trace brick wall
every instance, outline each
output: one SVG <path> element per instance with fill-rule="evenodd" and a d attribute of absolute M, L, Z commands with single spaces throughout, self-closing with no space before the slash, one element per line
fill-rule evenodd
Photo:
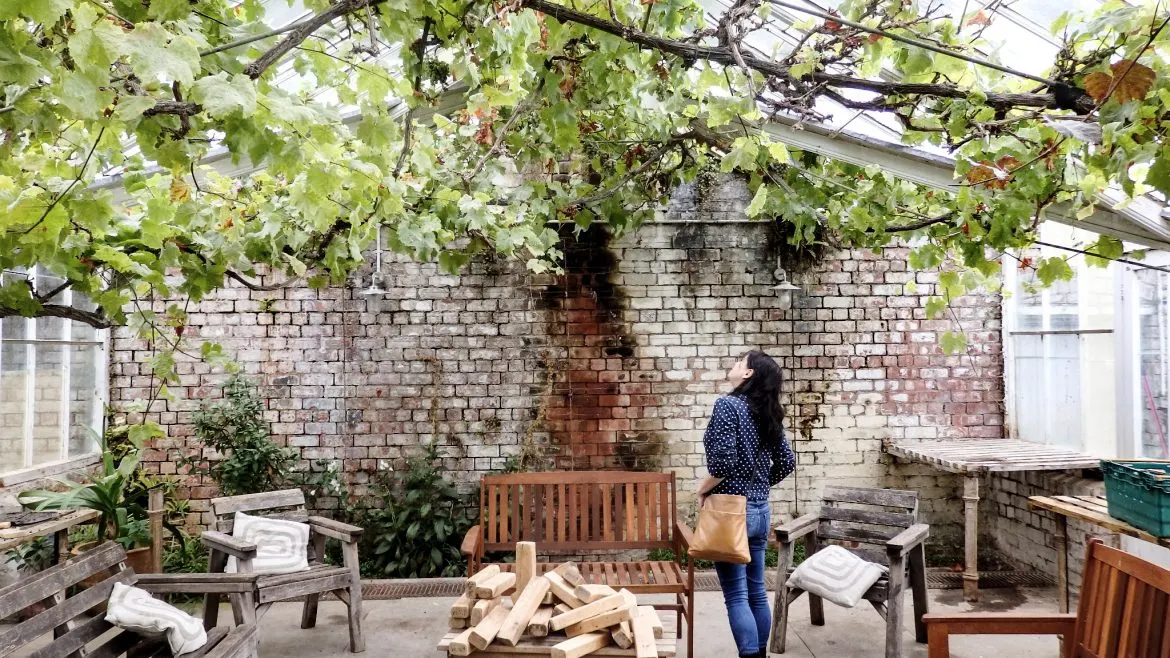
<path fill-rule="evenodd" d="M 944 533 L 961 515 L 953 479 L 927 467 L 891 465 L 881 451 L 884 438 L 997 437 L 1003 433 L 999 298 L 977 295 L 955 304 L 963 328 L 976 328 L 970 355 L 946 356 L 937 348 L 937 331 L 953 328 L 949 321 L 927 321 L 922 310 L 938 275 L 907 271 L 906 250 L 830 252 L 814 269 L 792 277 L 804 288 L 790 311 L 778 307 L 768 225 L 744 220 L 746 189 L 732 180 L 705 193 L 683 187 L 659 221 L 615 239 L 593 229 L 575 240 L 566 236 L 566 274 L 532 275 L 511 264 L 482 259 L 460 276 L 441 275 L 434 266 L 390 259 L 385 296 L 365 297 L 348 288 L 262 292 L 231 288 L 192 309 L 188 336 L 218 340 L 263 382 L 274 438 L 299 449 L 304 460 L 339 460 L 355 494 L 361 494 L 371 471 L 409 455 L 422 442 L 438 440 L 447 470 L 469 489 L 479 474 L 518 464 L 567 468 L 649 468 L 675 471 L 685 493 L 705 475 L 701 438 L 712 403 L 725 388 L 725 372 L 749 348 L 764 348 L 784 364 L 789 434 L 802 461 L 795 477 L 774 489 L 777 517 L 808 511 L 825 483 L 911 487 L 923 493 L 923 513 Z M 179 401 L 163 403 L 155 415 L 170 435 L 147 454 L 148 468 L 174 473 L 174 456 L 199 450 L 190 430 L 191 411 L 217 394 L 222 375 L 197 362 L 180 361 Z M 142 365 L 148 346 L 121 333 L 113 341 L 111 400 L 116 406 L 147 395 L 150 380 Z M 207 483 L 188 481 L 194 499 L 212 495 Z"/>

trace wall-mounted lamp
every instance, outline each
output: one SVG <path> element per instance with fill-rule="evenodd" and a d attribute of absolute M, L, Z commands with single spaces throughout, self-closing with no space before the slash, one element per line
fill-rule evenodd
<path fill-rule="evenodd" d="M 778 283 L 770 288 L 777 294 L 779 308 L 783 310 L 788 310 L 792 308 L 794 292 L 801 290 L 799 286 L 793 284 L 788 280 L 788 276 L 786 270 L 782 266 L 778 257 L 777 262 L 777 269 L 773 271 L 775 279 Z"/>
<path fill-rule="evenodd" d="M 375 270 L 371 275 L 371 279 L 370 286 L 359 294 L 366 296 L 372 296 L 383 295 L 387 292 L 382 286 L 383 283 L 382 266 L 381 228 L 379 223 L 376 227 L 376 263 Z"/>

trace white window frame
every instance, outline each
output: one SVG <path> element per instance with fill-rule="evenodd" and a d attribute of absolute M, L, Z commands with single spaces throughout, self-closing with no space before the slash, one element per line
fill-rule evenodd
<path fill-rule="evenodd" d="M 1122 458 L 1138 458 L 1142 452 L 1142 416 L 1145 406 L 1144 393 L 1138 383 L 1141 370 L 1140 335 L 1140 310 L 1138 302 L 1136 272 L 1140 267 L 1131 265 L 1116 264 L 1121 268 L 1116 279 L 1115 312 L 1115 325 L 1118 329 L 1116 339 L 1116 368 L 1118 456 Z M 1143 265 L 1170 267 L 1170 252 L 1152 251 L 1142 260 Z M 1170 426 L 1165 429 L 1170 433 Z"/>
<path fill-rule="evenodd" d="M 64 473 L 96 463 L 101 447 L 92 441 L 87 451 L 77 455 L 69 455 L 73 427 L 71 410 L 72 352 L 73 347 L 96 348 L 94 368 L 95 376 L 95 404 L 89 425 L 99 432 L 103 431 L 105 410 L 109 394 L 108 386 L 109 330 L 98 330 L 93 340 L 75 340 L 72 336 L 72 320 L 63 320 L 62 337 L 58 339 L 37 338 L 37 318 L 16 319 L 25 323 L 24 338 L 6 339 L 0 333 L 0 345 L 25 345 L 25 405 L 23 434 L 24 446 L 24 462 L 23 467 L 0 473 L 0 488 L 48 476 Z M 34 465 L 34 428 L 36 408 L 36 350 L 38 346 L 56 346 L 62 348 L 61 380 L 61 420 L 60 453 L 65 458 Z M 73 292 L 66 288 L 55 301 L 64 305 L 73 304 Z M 3 366 L 3 351 L 0 349 L 0 371 Z M 6 272 L 9 276 L 26 274 L 15 272 Z M 5 322 L 15 320 L 10 317 Z"/>

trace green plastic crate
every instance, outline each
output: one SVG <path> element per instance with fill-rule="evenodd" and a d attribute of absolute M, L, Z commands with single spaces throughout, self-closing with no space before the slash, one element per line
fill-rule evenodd
<path fill-rule="evenodd" d="M 1170 462 L 1133 460 L 1121 461 L 1103 460 L 1100 464 L 1104 477 L 1109 514 L 1158 537 L 1170 537 Z"/>

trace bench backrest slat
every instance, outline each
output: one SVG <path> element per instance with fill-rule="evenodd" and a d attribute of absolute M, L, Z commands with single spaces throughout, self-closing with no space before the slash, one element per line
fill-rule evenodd
<path fill-rule="evenodd" d="M 262 512 L 258 515 L 307 523 L 308 514 L 305 508 L 305 498 L 302 489 L 287 489 L 283 490 L 227 497 L 213 498 L 210 502 L 212 514 L 215 518 L 215 530 L 230 534 L 234 526 L 234 516 L 236 512 L 253 513 Z"/>
<path fill-rule="evenodd" d="M 606 550 L 642 548 L 666 548 L 672 545 L 675 508 L 675 479 L 673 474 L 610 471 L 526 473 L 484 476 L 481 489 L 481 513 L 485 551 L 512 550 L 517 541 L 535 541 L 541 553 L 570 553 L 591 550 Z"/>
<path fill-rule="evenodd" d="M 88 616 L 95 607 L 107 601 L 116 582 L 132 585 L 137 581 L 134 572 L 124 567 L 125 553 L 116 542 L 107 542 L 68 561 L 32 575 L 0 590 L 0 617 L 6 617 L 43 601 L 48 607 L 0 634 L 0 658 L 26 648 L 33 641 L 56 629 L 71 626 L 69 630 L 38 651 L 37 655 L 46 658 L 64 658 L 96 638 L 104 646 L 119 636 L 107 633 L 114 627 L 104 620 L 104 615 Z M 94 577 L 101 579 L 96 584 L 70 593 L 72 586 Z"/>
<path fill-rule="evenodd" d="M 838 486 L 826 486 L 823 493 L 818 530 L 819 539 L 843 544 L 845 548 L 869 561 L 884 564 L 889 564 L 884 543 L 918 521 L 918 497 L 916 492 L 888 489 L 874 489 Z"/>
<path fill-rule="evenodd" d="M 1170 571 L 1140 558 L 1094 541 L 1089 547 L 1078 610 L 1076 655 L 1119 656 L 1170 656 L 1170 624 L 1166 623 L 1170 610 Z"/>

